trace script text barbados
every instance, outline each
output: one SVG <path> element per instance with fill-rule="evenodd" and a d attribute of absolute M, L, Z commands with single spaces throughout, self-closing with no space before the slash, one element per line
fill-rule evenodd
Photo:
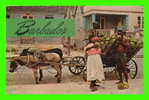
<path fill-rule="evenodd" d="M 51 34 L 58 35 L 63 35 L 67 32 L 67 28 L 65 26 L 65 22 L 63 21 L 57 22 L 59 23 L 54 23 L 54 22 L 50 20 L 46 22 L 45 23 L 45 24 L 41 26 L 39 22 L 37 24 L 36 20 L 27 20 L 25 21 L 24 21 L 17 23 L 17 27 L 18 27 L 16 31 L 15 30 L 15 34 L 19 36 L 25 35 L 29 34 L 27 35 L 53 35 Z"/>

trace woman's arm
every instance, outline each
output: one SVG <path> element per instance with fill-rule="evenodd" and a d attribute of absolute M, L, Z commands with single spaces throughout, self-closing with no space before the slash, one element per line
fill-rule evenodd
<path fill-rule="evenodd" d="M 89 48 L 93 47 L 95 45 L 93 43 L 89 43 L 88 45 L 84 47 L 84 51 L 85 51 Z"/>
<path fill-rule="evenodd" d="M 105 52 L 102 51 L 101 48 L 98 48 L 98 49 L 100 53 L 100 55 L 105 55 Z"/>

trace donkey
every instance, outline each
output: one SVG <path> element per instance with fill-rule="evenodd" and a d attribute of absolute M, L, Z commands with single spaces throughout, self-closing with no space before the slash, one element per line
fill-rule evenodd
<path fill-rule="evenodd" d="M 123 83 L 124 79 L 123 78 L 125 78 L 125 80 L 128 84 L 128 79 L 129 79 L 128 75 L 130 71 L 130 69 L 129 69 L 127 64 L 129 60 L 128 57 L 128 53 L 127 55 L 128 50 L 130 47 L 130 41 L 128 39 L 124 39 L 122 34 L 121 36 L 120 34 L 120 36 L 111 48 L 112 48 L 108 54 L 106 55 L 110 55 L 112 56 L 111 61 L 113 61 L 116 65 L 117 66 L 116 70 L 118 71 L 119 77 L 119 81 L 115 83 L 118 83 L 116 84 Z M 123 76 L 124 74 L 124 77 Z"/>
<path fill-rule="evenodd" d="M 15 57 L 13 58 L 10 63 L 10 68 L 9 72 L 13 72 L 17 70 L 18 65 L 24 66 L 23 65 L 29 68 L 31 68 L 34 74 L 34 77 L 37 85 L 39 82 L 40 81 L 41 81 L 43 77 L 42 70 L 43 66 L 48 66 L 49 64 L 45 64 L 44 62 L 58 63 L 62 60 L 63 54 L 61 49 L 57 48 L 44 51 L 42 51 L 39 53 L 40 54 L 36 56 L 35 54 L 36 54 L 35 52 L 31 52 L 30 53 L 29 48 L 25 49 L 24 49 L 20 55 L 21 56 Z M 61 82 L 61 78 L 62 70 L 61 72 L 62 66 L 59 64 L 50 64 L 51 68 L 52 66 L 57 72 L 57 76 L 56 74 L 57 80 L 58 84 L 59 83 Z M 40 78 L 38 78 L 37 74 L 38 70 L 40 74 Z M 37 57 L 38 56 L 40 57 Z"/>

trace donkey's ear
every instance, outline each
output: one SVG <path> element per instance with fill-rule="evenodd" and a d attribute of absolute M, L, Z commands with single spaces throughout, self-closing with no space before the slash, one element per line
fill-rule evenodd
<path fill-rule="evenodd" d="M 8 60 L 7 61 L 9 62 L 14 61 L 15 57 L 11 57 L 7 58 Z"/>
<path fill-rule="evenodd" d="M 29 46 L 26 50 L 28 51 L 30 48 Z"/>

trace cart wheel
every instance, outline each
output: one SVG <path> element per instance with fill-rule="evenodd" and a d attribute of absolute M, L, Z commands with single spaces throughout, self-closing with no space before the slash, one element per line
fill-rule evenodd
<path fill-rule="evenodd" d="M 135 61 L 136 60 L 131 59 L 128 63 L 129 66 L 127 67 L 131 70 L 130 71 L 129 75 L 131 79 L 135 79 L 136 76 L 138 71 L 138 67 Z"/>
<path fill-rule="evenodd" d="M 85 66 L 85 61 L 84 57 L 78 56 L 75 57 L 71 59 L 73 60 L 70 62 L 72 65 L 72 66 L 69 66 L 69 68 L 70 72 L 74 74 L 74 75 L 78 75 L 81 74 L 81 73 L 83 70 Z M 79 64 L 79 66 L 76 66 L 75 64 Z M 73 65 L 73 64 L 74 64 L 74 65 Z"/>

